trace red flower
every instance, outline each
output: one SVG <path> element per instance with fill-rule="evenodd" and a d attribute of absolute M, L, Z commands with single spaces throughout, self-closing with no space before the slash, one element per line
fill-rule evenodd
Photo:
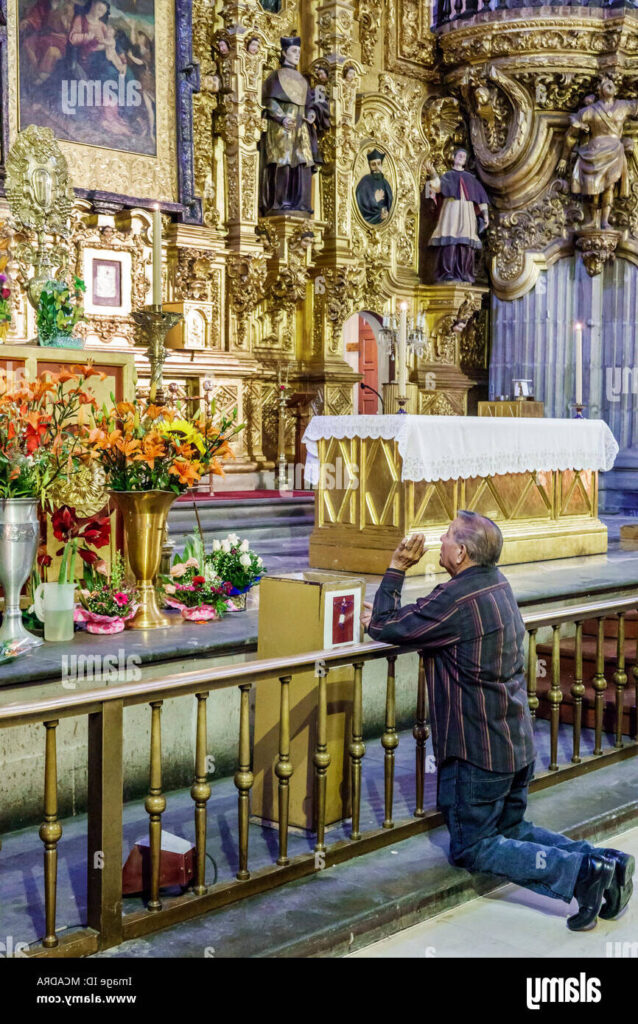
<path fill-rule="evenodd" d="M 96 552 L 94 552 L 86 548 L 79 548 L 78 553 L 84 562 L 89 565 L 94 565 L 100 559 Z"/>
<path fill-rule="evenodd" d="M 196 585 L 201 585 L 205 584 L 205 577 L 201 576 L 194 576 L 192 582 Z"/>
<path fill-rule="evenodd" d="M 37 555 L 37 563 L 39 567 L 43 568 L 51 566 L 52 562 L 52 557 L 45 552 L 47 551 L 43 551 Z"/>
<path fill-rule="evenodd" d="M 77 535 L 77 531 L 79 523 L 75 510 L 67 506 L 63 506 L 52 515 L 52 525 L 55 538 L 62 541 L 67 542 Z"/>
<path fill-rule="evenodd" d="M 109 543 L 111 534 L 111 527 L 110 518 L 107 514 L 102 516 L 97 516 L 83 524 L 80 529 L 79 534 L 85 542 L 97 548 L 104 547 Z"/>

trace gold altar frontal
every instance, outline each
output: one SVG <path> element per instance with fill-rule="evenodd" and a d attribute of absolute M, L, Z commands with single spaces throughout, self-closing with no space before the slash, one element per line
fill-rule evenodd
<path fill-rule="evenodd" d="M 522 563 L 604 553 L 607 549 L 607 528 L 598 518 L 598 473 L 592 470 L 539 471 L 440 481 L 401 481 L 402 463 L 396 440 L 353 438 L 318 440 L 319 465 L 342 465 L 347 468 L 338 487 L 331 486 L 335 479 L 321 476 L 316 495 L 315 527 L 310 540 L 310 563 L 312 567 L 381 574 L 387 569 L 392 551 L 404 536 L 424 533 L 428 550 L 421 562 L 407 572 L 415 576 L 426 571 L 445 572 L 439 565 L 440 537 L 460 508 L 474 511 L 497 521 L 505 539 L 500 564 Z"/>

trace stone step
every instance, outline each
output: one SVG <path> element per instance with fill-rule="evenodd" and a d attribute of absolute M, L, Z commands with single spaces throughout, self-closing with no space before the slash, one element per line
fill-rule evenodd
<path fill-rule="evenodd" d="M 269 571 L 299 570 L 308 566 L 309 540 L 314 524 L 314 496 L 271 499 L 203 499 L 195 502 L 207 547 L 215 540 L 222 540 L 230 533 L 237 533 L 241 538 L 249 541 L 252 549 L 263 558 Z M 179 552 L 183 550 L 187 537 L 193 533 L 198 523 L 192 502 L 182 501 L 173 506 L 169 515 L 168 526 L 169 537 Z"/>

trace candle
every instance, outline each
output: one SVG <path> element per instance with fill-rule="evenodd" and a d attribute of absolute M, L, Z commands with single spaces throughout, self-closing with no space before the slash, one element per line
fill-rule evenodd
<path fill-rule="evenodd" d="M 582 379 L 582 324 L 576 323 L 574 329 L 575 353 L 575 402 L 578 406 L 583 404 Z"/>
<path fill-rule="evenodd" d="M 152 266 L 153 272 L 152 301 L 153 305 L 162 306 L 162 235 L 161 212 L 158 204 L 153 207 L 153 261 Z"/>
<path fill-rule="evenodd" d="M 403 398 L 407 398 L 407 303 L 403 302 L 400 307 L 400 321 L 398 351 L 398 383 L 399 397 Z"/>

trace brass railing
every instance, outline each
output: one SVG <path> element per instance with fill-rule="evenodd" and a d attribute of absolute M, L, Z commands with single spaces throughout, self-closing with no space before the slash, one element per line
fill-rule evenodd
<path fill-rule="evenodd" d="M 413 734 L 416 742 L 415 807 L 412 817 L 395 822 L 393 816 L 395 750 L 398 744 L 395 707 L 395 672 L 398 655 L 419 649 L 370 642 L 343 649 L 192 671 L 157 680 L 121 684 L 0 707 L 0 729 L 41 722 L 45 730 L 44 820 L 39 833 L 44 846 L 45 934 L 41 945 L 30 950 L 34 956 L 79 956 L 110 947 L 315 872 L 318 853 L 323 868 L 442 824 L 441 814 L 424 806 L 428 710 L 424 659 L 420 655 Z M 538 773 L 531 787 L 536 789 L 638 753 L 636 735 L 623 741 L 623 703 L 627 680 L 623 621 L 627 612 L 638 609 L 638 593 L 627 598 L 603 600 L 555 610 L 523 613 L 529 639 L 528 692 L 532 715 L 540 705 L 535 686 L 538 630 L 552 630 L 552 675 L 548 698 L 550 706 L 550 769 Z M 191 793 L 194 803 L 196 863 L 193 889 L 180 897 L 160 898 L 161 821 L 167 804 L 162 785 L 161 716 L 164 700 L 189 696 L 196 699 L 194 778 Z M 60 719 L 88 715 L 88 773 L 87 926 L 61 936 L 56 935 L 57 859 L 62 830 L 58 817 L 56 732 Z M 210 693 L 230 687 L 240 688 L 238 763 L 234 779 L 238 794 L 238 869 L 235 880 L 206 885 L 207 806 L 211 793 L 206 771 L 207 703 Z M 149 790 L 144 806 L 149 817 L 150 885 L 145 908 L 122 914 L 123 708 L 148 703 L 151 719 Z M 250 734 L 250 695 L 252 687 L 275 677 L 280 681 L 279 756 L 273 768 L 278 781 L 279 838 L 277 862 L 251 873 L 249 863 L 249 805 L 253 779 Z M 316 747 L 313 758 L 317 801 L 315 851 L 288 857 L 289 780 L 294 770 L 290 755 L 290 684 L 295 675 L 315 668 L 317 711 Z M 352 727 L 349 746 L 352 817 L 351 837 L 326 844 L 326 778 L 330 762 L 327 741 L 327 671 L 348 665 L 354 668 Z M 381 742 L 384 752 L 384 816 L 381 828 L 360 831 L 362 761 L 366 752 L 363 740 L 363 667 L 367 662 L 383 658 L 387 661 L 385 724 Z M 565 624 L 574 625 L 575 679 L 570 691 L 574 702 L 573 751 L 570 765 L 558 766 L 560 703 L 560 629 Z M 594 755 L 581 756 L 583 677 L 583 621 L 598 619 L 596 670 L 592 680 L 595 693 Z M 604 621 L 611 615 L 619 620 L 614 678 L 616 719 L 614 747 L 604 753 L 602 745 L 605 681 Z M 635 717 L 638 682 L 638 651 L 633 671 Z"/>

